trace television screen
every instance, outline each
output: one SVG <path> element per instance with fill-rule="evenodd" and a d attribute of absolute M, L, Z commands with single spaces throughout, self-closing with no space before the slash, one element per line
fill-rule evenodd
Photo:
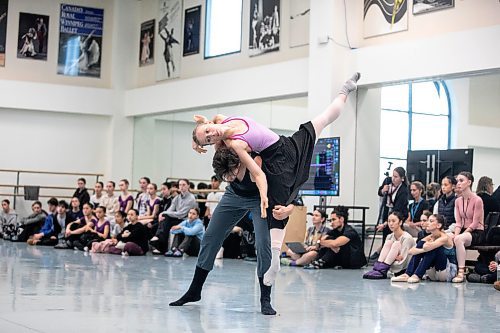
<path fill-rule="evenodd" d="M 339 176 L 340 154 L 340 137 L 332 137 L 330 138 L 320 138 L 316 143 L 311 163 L 308 181 L 302 186 L 299 195 L 308 196 L 339 196 Z"/>

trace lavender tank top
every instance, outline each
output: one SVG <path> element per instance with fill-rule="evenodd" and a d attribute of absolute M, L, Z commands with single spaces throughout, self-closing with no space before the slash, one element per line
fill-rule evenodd
<path fill-rule="evenodd" d="M 227 117 L 221 124 L 236 120 L 240 120 L 244 122 L 248 128 L 246 132 L 228 137 L 231 139 L 235 139 L 245 141 L 254 152 L 259 153 L 279 140 L 279 136 L 275 133 L 266 127 L 256 122 L 250 118 L 246 117 Z"/>
<path fill-rule="evenodd" d="M 100 233 L 104 233 L 105 229 L 106 226 L 110 227 L 110 222 L 106 220 L 100 227 L 98 224 L 98 220 L 94 221 L 95 231 L 96 231 Z"/>

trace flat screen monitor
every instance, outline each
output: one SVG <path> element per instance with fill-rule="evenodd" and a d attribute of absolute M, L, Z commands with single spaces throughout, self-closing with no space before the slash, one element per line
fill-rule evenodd
<path fill-rule="evenodd" d="M 329 138 L 319 138 L 315 146 L 313 156 L 311 162 L 308 181 L 302 186 L 299 195 L 308 196 L 339 196 L 339 179 L 340 175 L 339 171 L 340 161 L 340 137 L 331 137 Z"/>

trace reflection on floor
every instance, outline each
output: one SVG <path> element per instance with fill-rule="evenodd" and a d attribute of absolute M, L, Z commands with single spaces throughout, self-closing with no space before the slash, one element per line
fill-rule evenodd
<path fill-rule="evenodd" d="M 332 270 L 310 271 L 299 268 L 283 267 L 273 290 L 273 304 L 279 314 L 273 318 L 264 316 L 259 313 L 258 285 L 255 276 L 255 263 L 238 260 L 220 260 L 208 278 L 201 302 L 179 308 L 168 308 L 168 302 L 176 299 L 187 289 L 194 269 L 196 258 L 179 259 L 160 257 L 126 257 L 98 254 L 86 255 L 82 252 L 30 246 L 0 241 L 0 332 L 218 332 L 222 331 L 241 332 L 422 332 L 499 332 L 500 293 L 490 285 L 453 284 L 424 282 L 418 285 L 392 284 L 388 281 L 369 281 L 361 279 L 363 270 Z"/>

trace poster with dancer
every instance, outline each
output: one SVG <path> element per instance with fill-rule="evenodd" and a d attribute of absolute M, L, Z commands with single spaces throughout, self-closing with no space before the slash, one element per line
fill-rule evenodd
<path fill-rule="evenodd" d="M 295 47 L 307 45 L 309 44 L 309 31 L 310 9 L 310 0 L 290 0 L 290 34 L 290 47 Z"/>
<path fill-rule="evenodd" d="M 182 28 L 182 0 L 159 0 L 159 11 L 157 36 L 158 44 L 156 48 L 156 78 L 158 81 L 180 77 L 180 63 L 182 52 L 181 40 Z"/>
<path fill-rule="evenodd" d="M 73 76 L 80 76 L 100 78 L 101 74 L 101 61 L 104 11 L 103 9 L 86 7 L 66 4 L 61 4 L 60 17 L 60 32 L 59 43 L 58 66 L 57 73 L 62 75 Z"/>
<path fill-rule="evenodd" d="M 415 15 L 448 8 L 453 8 L 454 6 L 454 0 L 413 0 L 413 14 Z"/>
<path fill-rule="evenodd" d="M 139 45 L 140 45 L 139 52 L 139 65 L 140 67 L 148 65 L 154 64 L 154 45 L 155 25 L 155 21 L 154 19 L 142 23 L 141 25 Z"/>
<path fill-rule="evenodd" d="M 407 11 L 408 4 L 407 0 L 364 0 L 364 15 L 363 19 L 364 29 L 364 37 L 366 38 L 396 32 L 408 30 L 408 9 Z"/>
<path fill-rule="evenodd" d="M 199 54 L 200 36 L 200 25 L 201 5 L 196 7 L 190 8 L 185 10 L 184 27 L 183 55 L 184 56 L 195 54 Z"/>
<path fill-rule="evenodd" d="M 20 12 L 17 54 L 18 58 L 28 59 L 47 60 L 48 34 L 49 16 L 36 14 L 24 13 Z"/>
<path fill-rule="evenodd" d="M 280 0 L 251 0 L 249 42 L 249 56 L 256 56 L 268 52 L 279 51 L 280 41 Z"/>
<path fill-rule="evenodd" d="M 6 40 L 7 24 L 8 4 L 8 0 L 0 0 L 0 65 L 1 67 L 5 66 L 5 60 Z"/>

